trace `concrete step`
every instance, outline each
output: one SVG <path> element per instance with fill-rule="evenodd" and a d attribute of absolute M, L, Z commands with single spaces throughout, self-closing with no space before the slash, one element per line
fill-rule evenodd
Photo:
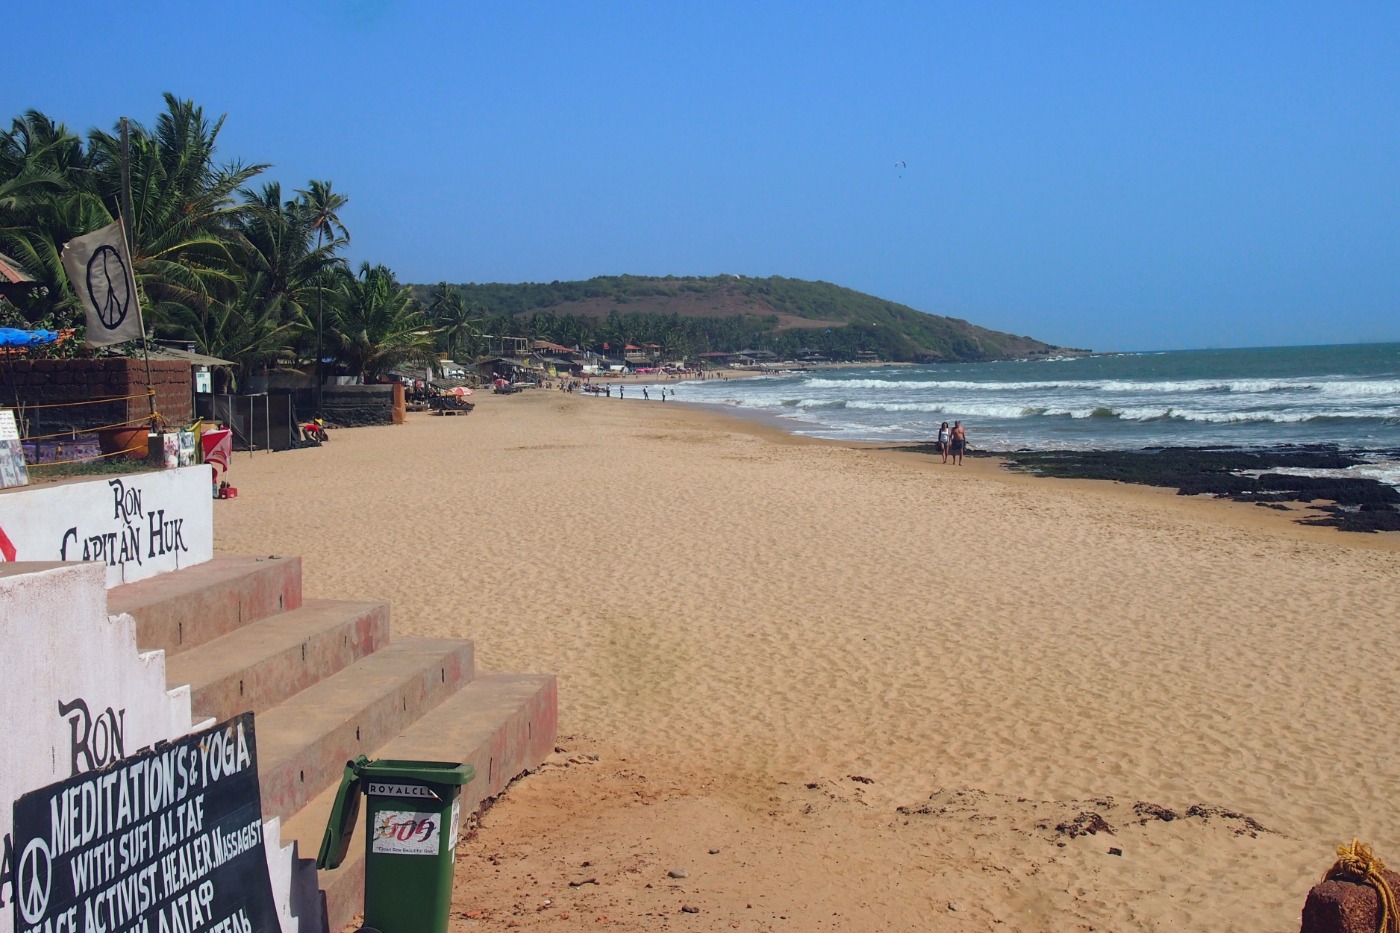
<path fill-rule="evenodd" d="M 296 694 L 255 718 L 264 817 L 287 817 L 303 807 L 308 800 L 339 777 L 346 760 L 379 747 L 467 683 L 473 676 L 473 645 L 468 641 L 453 639 L 403 638 Z"/>
<path fill-rule="evenodd" d="M 166 681 L 173 686 L 190 684 L 195 718 L 211 717 L 220 722 L 249 709 L 259 714 L 390 643 L 388 603 L 323 600 L 305 600 L 301 607 L 245 625 L 215 639 L 167 658 Z"/>
<path fill-rule="evenodd" d="M 470 826 L 469 816 L 482 811 L 519 774 L 537 768 L 553 750 L 557 725 L 557 685 L 554 675 L 482 674 L 440 705 L 368 755 L 372 758 L 414 759 L 471 763 L 477 770 L 477 777 L 462 788 L 462 830 Z M 345 861 L 337 870 L 318 872 L 325 899 L 328 931 L 342 930 L 363 907 L 364 879 L 364 811 L 362 803 L 359 825 Z M 339 768 L 335 784 L 322 791 L 282 824 L 282 842 L 297 840 L 299 856 L 315 860 L 338 786 Z"/>
<path fill-rule="evenodd" d="M 109 614 L 128 613 L 136 619 L 137 645 L 143 650 L 164 649 L 169 656 L 220 637 L 241 626 L 281 612 L 300 608 L 302 601 L 300 557 L 217 557 L 204 563 L 132 583 L 116 586 L 107 591 Z"/>

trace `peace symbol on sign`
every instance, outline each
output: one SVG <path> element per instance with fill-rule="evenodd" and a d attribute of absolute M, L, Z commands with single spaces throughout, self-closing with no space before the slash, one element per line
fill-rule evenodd
<path fill-rule="evenodd" d="M 48 907 L 52 877 L 52 859 L 46 843 L 42 838 L 34 838 L 28 843 L 21 857 L 14 881 L 15 898 L 26 923 L 36 924 L 44 915 Z"/>
<path fill-rule="evenodd" d="M 109 330 L 116 330 L 127 315 L 131 299 L 130 288 L 126 265 L 118 251 L 110 245 L 103 245 L 94 252 L 87 264 L 87 288 L 91 306 L 97 313 L 102 324 Z"/>

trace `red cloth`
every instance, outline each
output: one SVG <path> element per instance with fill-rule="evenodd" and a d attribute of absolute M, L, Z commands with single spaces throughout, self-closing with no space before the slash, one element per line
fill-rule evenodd
<path fill-rule="evenodd" d="M 204 462 L 218 465 L 226 473 L 232 454 L 232 436 L 230 428 L 217 430 L 204 432 L 201 438 L 204 458 Z"/>

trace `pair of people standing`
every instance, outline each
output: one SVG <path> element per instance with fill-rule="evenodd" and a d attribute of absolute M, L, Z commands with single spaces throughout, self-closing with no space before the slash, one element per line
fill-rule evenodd
<path fill-rule="evenodd" d="M 937 444 L 945 464 L 949 462 L 950 456 L 956 465 L 962 465 L 964 452 L 966 447 L 966 433 L 960 421 L 955 421 L 952 427 L 945 421 L 940 425 Z"/>

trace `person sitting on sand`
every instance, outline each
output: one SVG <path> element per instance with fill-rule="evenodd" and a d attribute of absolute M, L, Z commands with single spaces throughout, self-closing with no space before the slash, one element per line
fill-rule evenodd
<path fill-rule="evenodd" d="M 950 438 L 951 436 L 948 422 L 944 421 L 939 428 L 937 440 L 937 447 L 942 456 L 942 461 L 945 465 L 948 461 Z"/>
<path fill-rule="evenodd" d="M 951 453 L 956 465 L 962 465 L 964 452 L 966 445 L 966 433 L 960 421 L 955 421 L 951 433 Z"/>

